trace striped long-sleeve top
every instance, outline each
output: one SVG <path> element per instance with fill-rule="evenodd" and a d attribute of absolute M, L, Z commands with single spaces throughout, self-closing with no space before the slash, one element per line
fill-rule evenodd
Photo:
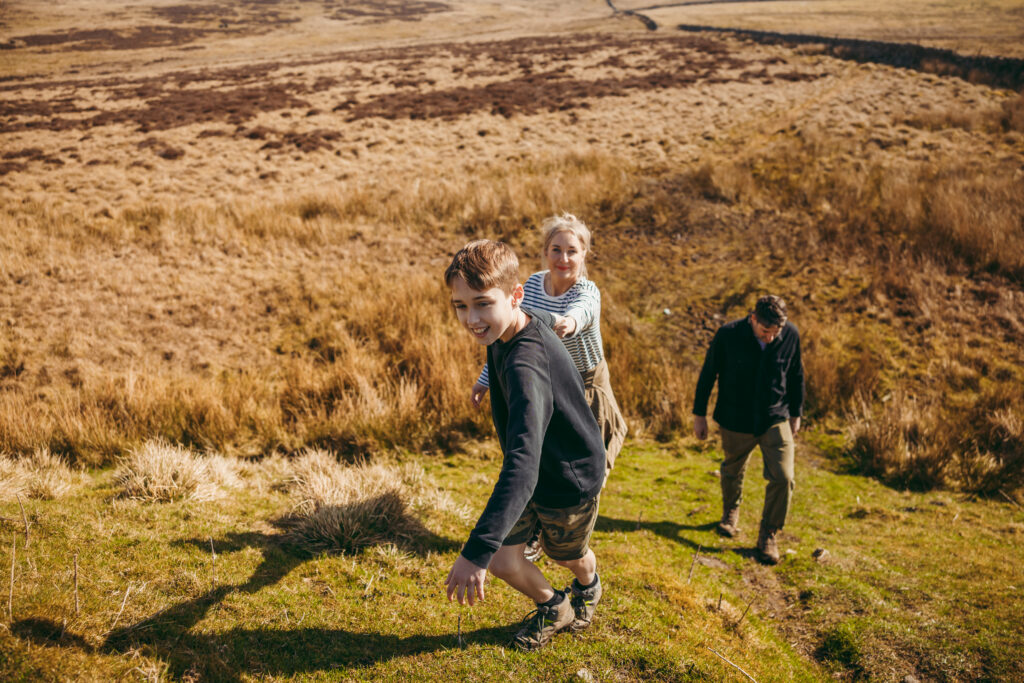
<path fill-rule="evenodd" d="M 601 298 L 599 288 L 591 281 L 582 277 L 568 290 L 560 296 L 550 296 L 545 292 L 544 282 L 547 270 L 532 274 L 524 285 L 524 298 L 522 304 L 524 308 L 542 310 L 558 315 L 572 317 L 577 321 L 576 331 L 562 339 L 576 367 L 581 374 L 596 367 L 603 359 L 603 348 L 600 327 Z M 484 386 L 489 387 L 489 377 L 488 368 L 485 364 L 477 381 Z"/>

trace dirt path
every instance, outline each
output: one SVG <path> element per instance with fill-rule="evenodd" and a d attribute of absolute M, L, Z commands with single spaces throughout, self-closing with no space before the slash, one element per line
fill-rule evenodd
<path fill-rule="evenodd" d="M 607 5 L 612 9 L 614 14 L 622 14 L 622 15 L 635 17 L 641 21 L 650 31 L 654 31 L 658 30 L 658 24 L 651 18 L 645 15 L 632 10 L 618 10 L 611 0 L 606 0 Z"/>

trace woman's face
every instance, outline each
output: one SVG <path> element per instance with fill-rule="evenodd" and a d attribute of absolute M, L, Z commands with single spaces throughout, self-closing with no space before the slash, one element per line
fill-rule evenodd
<path fill-rule="evenodd" d="M 575 234 L 570 231 L 563 231 L 556 234 L 548 245 L 545 255 L 548 268 L 552 276 L 560 279 L 576 281 L 580 276 L 586 256 L 586 252 Z"/>

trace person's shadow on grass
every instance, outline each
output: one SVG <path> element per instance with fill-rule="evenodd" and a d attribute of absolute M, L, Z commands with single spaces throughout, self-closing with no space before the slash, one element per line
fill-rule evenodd
<path fill-rule="evenodd" d="M 690 539 L 683 533 L 695 531 L 702 532 L 713 531 L 717 525 L 717 521 L 700 524 L 682 524 L 668 520 L 660 521 L 646 521 L 641 518 L 637 520 L 616 519 L 600 515 L 596 523 L 594 531 L 609 532 L 620 532 L 627 533 L 646 530 L 672 541 L 695 549 L 701 547 L 703 553 L 714 553 L 721 552 L 721 550 Z"/>
<path fill-rule="evenodd" d="M 193 632 L 193 628 L 232 593 L 255 593 L 278 582 L 312 556 L 292 545 L 286 533 L 230 532 L 212 542 L 218 555 L 257 547 L 263 558 L 244 584 L 215 586 L 194 599 L 175 604 L 138 622 L 108 632 L 98 646 L 48 619 L 26 618 L 12 623 L 11 632 L 17 637 L 39 644 L 113 655 L 136 649 L 165 662 L 172 677 L 199 675 L 203 680 L 240 681 L 242 673 L 283 675 L 343 667 L 367 667 L 397 657 L 458 647 L 455 635 L 401 637 L 372 631 L 372 621 L 366 633 L 324 628 L 260 629 L 237 628 L 214 634 Z M 456 550 L 460 545 L 412 522 L 413 531 L 395 543 L 404 551 L 419 555 Z M 462 634 L 465 641 L 488 644 L 506 642 L 510 633 L 507 626 L 479 629 Z M 210 538 L 177 540 L 174 545 L 210 549 Z"/>

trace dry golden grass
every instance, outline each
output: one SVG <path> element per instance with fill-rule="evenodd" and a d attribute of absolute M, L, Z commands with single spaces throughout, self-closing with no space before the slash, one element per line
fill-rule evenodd
<path fill-rule="evenodd" d="M 893 2 L 868 2 L 849 0 L 759 2 L 667 3 L 644 0 L 621 0 L 615 4 L 622 9 L 633 9 L 649 16 L 663 27 L 686 24 L 816 35 L 827 38 L 840 37 L 914 44 L 953 50 L 970 55 L 979 54 L 1024 57 L 1023 5 L 1017 0 L 987 0 L 969 3 L 953 1 L 922 3 L 911 0 L 897 0 Z"/>
<path fill-rule="evenodd" d="M 294 501 L 292 516 L 287 521 L 291 541 L 308 553 L 356 552 L 366 547 L 392 544 L 407 545 L 428 534 L 421 521 L 422 516 L 431 512 L 454 514 L 464 520 L 469 514 L 429 480 L 421 466 L 410 464 L 402 466 L 363 462 L 347 465 L 341 464 L 333 453 L 311 449 L 296 458 L 288 488 Z"/>
<path fill-rule="evenodd" d="M 73 471 L 69 466 L 67 460 L 44 449 L 40 449 L 26 456 L 14 458 L 7 456 L 0 456 L 0 501 L 14 501 L 19 495 L 28 498 L 51 500 L 62 497 L 72 492 L 82 481 L 82 473 Z"/>
<path fill-rule="evenodd" d="M 119 459 L 115 477 L 115 481 L 123 497 L 146 502 L 167 502 L 177 500 L 189 500 L 199 502 L 213 500 L 225 494 L 228 489 L 241 487 L 241 480 L 237 474 L 238 463 L 220 456 L 198 456 L 184 448 L 159 441 L 149 441 L 132 450 L 125 456 Z"/>
<path fill-rule="evenodd" d="M 1024 158 L 1020 96 L 942 76 L 848 62 L 783 46 L 760 46 L 722 37 L 635 32 L 628 21 L 604 22 L 604 3 L 579 3 L 581 20 L 550 2 L 522 24 L 508 23 L 498 42 L 402 42 L 412 29 L 392 22 L 364 28 L 364 50 L 290 49 L 309 24 L 263 35 L 259 60 L 242 34 L 202 50 L 166 50 L 167 62 L 144 63 L 154 48 L 88 53 L 74 79 L 53 81 L 46 71 L 72 53 L 15 50 L 38 74 L 7 84 L 19 109 L 0 136 L 14 169 L 0 177 L 0 311 L 0 448 L 23 455 L 44 448 L 80 463 L 107 464 L 157 438 L 194 451 L 265 457 L 321 447 L 353 458 L 391 449 L 446 450 L 491 431 L 487 414 L 466 399 L 482 354 L 452 320 L 438 276 L 453 250 L 479 235 L 507 239 L 520 251 L 524 277 L 538 263 L 535 224 L 564 209 L 582 215 L 596 231 L 591 270 L 604 295 L 603 323 L 613 384 L 635 435 L 669 438 L 688 431 L 693 384 L 704 348 L 717 325 L 742 314 L 761 290 L 784 293 L 806 338 L 811 420 L 836 420 L 886 410 L 881 399 L 898 389 L 916 397 L 923 420 L 946 419 L 936 405 L 951 385 L 965 397 L 1019 381 L 1024 239 L 1019 168 Z M 970 460 L 1013 472 L 992 436 L 954 443 Z M 934 480 L 986 488 L 993 479 L 963 465 Z M 276 487 L 285 467 L 272 473 L 238 470 L 248 486 Z M 98 116 L 100 111 L 116 120 L 83 129 L 53 121 Z M 202 108 L 204 98 L 242 108 L 237 120 Z M 692 80 L 648 79 L 669 63 L 676 76 L 699 64 Z M 482 7 L 466 2 L 453 10 L 452 32 Z M 116 78 L 94 60 L 141 64 Z M 523 31 L 546 20 L 550 37 L 523 37 Z M 222 98 L 242 86 L 262 89 L 239 101 Z M 535 105 L 552 93 L 577 93 L 546 108 Z M 119 19 L 129 26 L 149 10 L 143 4 Z M 49 10 L 39 9 L 23 30 L 36 31 Z M 992 409 L 1002 416 L 1017 404 L 1011 394 Z M 214 74 L 198 70 L 236 51 Z M 453 102 L 470 102 L 465 109 L 434 115 Z M 72 9 L 53 28 L 72 28 Z M 174 100 L 190 90 L 199 100 Z"/>

